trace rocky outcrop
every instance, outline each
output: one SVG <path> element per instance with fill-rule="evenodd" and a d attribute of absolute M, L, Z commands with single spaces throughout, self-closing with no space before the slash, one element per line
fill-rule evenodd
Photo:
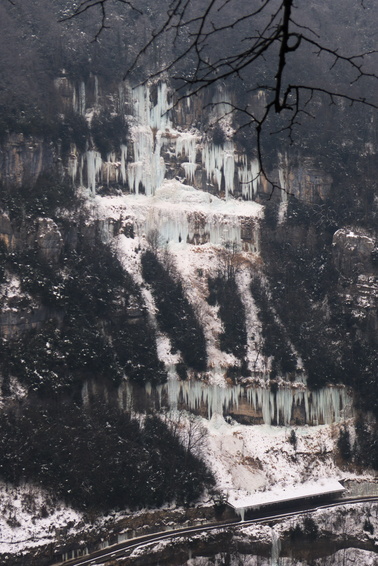
<path fill-rule="evenodd" d="M 39 217 L 32 221 L 27 221 L 20 223 L 12 223 L 7 213 L 4 212 L 0 214 L 0 241 L 2 241 L 8 250 L 16 250 L 20 251 L 32 248 L 37 249 L 41 258 L 50 262 L 56 262 L 58 259 L 63 246 L 63 237 L 57 225 L 51 218 L 45 217 Z"/>
<path fill-rule="evenodd" d="M 36 228 L 35 235 L 35 242 L 40 255 L 45 261 L 57 263 L 60 253 L 63 247 L 63 238 L 55 222 L 49 218 L 38 218 L 35 223 Z"/>
<path fill-rule="evenodd" d="M 332 243 L 333 249 L 333 256 L 335 266 L 342 276 L 350 279 L 354 279 L 363 273 L 368 274 L 374 274 L 376 271 L 372 263 L 372 253 L 375 248 L 375 243 L 374 238 L 361 229 L 357 229 L 341 228 L 335 232 Z"/>
<path fill-rule="evenodd" d="M 14 237 L 14 233 L 9 216 L 4 212 L 0 214 L 0 241 L 9 249 L 13 249 Z"/>

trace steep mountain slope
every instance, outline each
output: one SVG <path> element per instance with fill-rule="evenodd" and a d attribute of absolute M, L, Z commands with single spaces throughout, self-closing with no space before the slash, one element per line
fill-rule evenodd
<path fill-rule="evenodd" d="M 105 67 L 110 53 L 133 41 L 120 31 L 88 55 L 85 37 L 71 38 L 56 57 L 48 57 L 45 47 L 69 37 L 69 29 L 36 45 L 28 34 L 30 24 L 51 3 L 41 2 L 36 14 L 23 18 L 11 6 L 1 8 L 12 40 L 25 49 L 31 42 L 41 81 L 33 88 L 26 70 L 9 79 L 9 90 L 18 94 L 13 100 L 1 93 L 0 184 L 0 277 L 1 473 L 4 480 L 15 483 L 25 480 L 42 484 L 76 507 L 92 510 L 197 501 L 204 487 L 213 489 L 212 475 L 184 442 L 191 425 L 188 415 L 161 421 L 144 415 L 152 411 L 188 410 L 210 420 L 202 454 L 216 478 L 216 488 L 252 491 L 308 476 L 336 476 L 377 465 L 376 427 L 377 405 L 377 202 L 376 118 L 373 113 L 339 105 L 333 115 L 323 102 L 316 125 L 304 124 L 302 143 L 290 147 L 282 136 L 264 146 L 270 179 L 279 180 L 284 190 L 273 192 L 259 172 L 255 146 L 238 115 L 230 116 L 230 102 L 247 102 L 258 112 L 262 96 L 237 92 L 222 86 L 193 99 L 178 100 L 169 78 L 137 86 L 121 81 L 122 57 L 112 69 Z M 278 462 L 272 435 L 284 456 Z M 300 455 L 294 447 L 296 436 L 303 449 Z M 303 425 L 323 426 L 308 433 Z M 97 463 L 88 457 L 95 452 L 101 458 Z M 121 14 L 115 28 L 124 29 Z M 292 427 L 272 431 L 270 425 Z M 142 498 L 141 482 L 149 486 Z M 250 430 L 245 425 L 268 425 Z M 264 456 L 261 445 L 270 446 Z"/>

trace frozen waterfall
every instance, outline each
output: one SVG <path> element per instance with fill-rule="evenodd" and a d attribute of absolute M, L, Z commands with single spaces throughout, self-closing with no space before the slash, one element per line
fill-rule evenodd
<path fill-rule="evenodd" d="M 229 412 L 233 413 L 248 414 L 257 418 L 262 418 L 263 423 L 270 425 L 275 424 L 289 425 L 301 416 L 307 424 L 313 425 L 326 424 L 337 422 L 347 417 L 351 411 L 352 401 L 345 387 L 328 387 L 315 391 L 310 391 L 306 389 L 283 387 L 274 392 L 265 387 L 251 387 L 245 388 L 239 385 L 224 387 L 204 384 L 198 381 L 185 381 L 169 380 L 162 388 L 162 393 L 166 392 L 169 406 L 174 409 L 181 404 L 194 411 L 198 410 L 202 407 L 206 407 L 209 419 L 215 413 L 223 414 Z M 297 409 L 298 417 L 294 416 Z"/>
<path fill-rule="evenodd" d="M 208 244 L 223 246 L 235 245 L 237 249 L 257 253 L 259 243 L 259 219 L 261 215 L 262 207 L 253 201 L 245 202 L 234 200 L 225 201 L 209 194 L 195 189 L 176 180 L 165 181 L 154 195 L 125 195 L 118 197 L 97 197 L 95 211 L 98 219 L 104 227 L 109 226 L 110 233 L 106 240 L 114 236 L 112 226 L 117 219 L 124 225 L 132 226 L 133 236 L 142 240 L 150 235 L 155 234 L 156 244 L 163 247 L 171 243 L 184 245 L 189 244 L 199 245 Z M 93 178 L 97 163 L 97 157 L 92 155 L 88 166 Z"/>
<path fill-rule="evenodd" d="M 136 397 L 140 398 L 144 395 L 144 403 L 148 405 L 152 402 L 156 408 L 167 407 L 172 410 L 185 409 L 204 414 L 210 419 L 213 414 L 230 414 L 235 416 L 240 415 L 250 417 L 255 424 L 262 424 L 288 426 L 292 424 L 306 424 L 314 426 L 324 424 L 334 424 L 352 416 L 352 399 L 345 387 L 341 386 L 327 387 L 317 391 L 311 391 L 288 386 L 280 388 L 275 392 L 266 387 L 261 386 L 245 387 L 238 385 L 223 387 L 192 380 L 182 381 L 172 378 L 165 383 L 154 388 L 147 384 L 142 396 L 141 390 Z M 128 381 L 120 386 L 119 396 L 121 407 L 130 409 L 133 405 L 133 401 L 135 394 L 133 387 Z"/>
<path fill-rule="evenodd" d="M 272 541 L 271 562 L 271 566 L 279 566 L 279 557 L 281 550 L 281 543 L 279 535 L 273 528 L 272 530 Z"/>
<path fill-rule="evenodd" d="M 81 164 L 80 181 L 83 182 L 83 168 L 86 162 L 86 186 L 93 195 L 98 185 L 114 183 L 124 186 L 132 193 L 153 196 L 163 183 L 172 177 L 172 172 L 178 177 L 201 191 L 205 186 L 226 199 L 237 193 L 245 200 L 253 200 L 259 183 L 259 168 L 257 162 L 238 150 L 232 139 L 227 139 L 221 144 L 215 144 L 199 131 L 194 128 L 189 129 L 177 128 L 173 122 L 168 86 L 165 82 L 153 86 L 143 85 L 127 90 L 133 116 L 127 116 L 130 134 L 128 146 L 122 145 L 104 160 L 94 148 L 87 151 Z M 84 83 L 75 94 L 74 105 L 78 112 L 85 114 L 85 88 Z M 226 102 L 215 103 L 216 113 L 229 110 Z M 71 177 L 76 178 L 76 171 L 71 163 Z"/>

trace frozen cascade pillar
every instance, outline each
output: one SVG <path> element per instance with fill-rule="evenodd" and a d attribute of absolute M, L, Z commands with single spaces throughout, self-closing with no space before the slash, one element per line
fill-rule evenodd
<path fill-rule="evenodd" d="M 271 562 L 271 566 L 279 566 L 279 557 L 281 549 L 281 542 L 278 534 L 276 533 L 274 529 L 272 529 L 272 541 Z"/>
<path fill-rule="evenodd" d="M 83 116 L 85 115 L 86 107 L 86 94 L 85 85 L 84 81 L 81 81 L 78 87 L 74 89 L 73 94 L 73 105 L 74 111 Z"/>
<path fill-rule="evenodd" d="M 245 514 L 246 508 L 243 507 L 239 509 L 238 508 L 237 513 L 238 513 L 240 517 L 242 522 L 244 522 L 245 518 Z"/>

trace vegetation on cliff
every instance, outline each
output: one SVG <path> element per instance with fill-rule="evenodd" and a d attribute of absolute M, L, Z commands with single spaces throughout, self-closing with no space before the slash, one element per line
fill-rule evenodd
<path fill-rule="evenodd" d="M 277 325 L 278 321 L 285 326 L 270 349 L 286 349 L 279 346 L 286 333 L 301 358 L 308 377 L 308 385 L 316 389 L 327 383 L 343 383 L 354 388 L 356 392 L 357 405 L 360 409 L 373 411 L 378 417 L 377 401 L 378 379 L 377 337 L 374 328 L 374 299 L 364 298 L 363 309 L 357 309 L 358 301 L 348 300 L 349 294 L 369 293 L 369 284 L 359 284 L 359 277 L 365 273 L 361 266 L 351 264 L 350 273 L 343 272 L 336 264 L 334 255 L 333 236 L 339 226 L 343 226 L 347 219 L 343 207 L 337 209 L 327 202 L 325 206 L 301 203 L 296 198 L 289 198 L 286 220 L 278 225 L 273 216 L 278 212 L 273 203 L 269 206 L 262 233 L 262 252 L 265 259 L 265 271 L 271 295 L 269 301 L 260 302 L 266 290 L 255 280 L 253 292 L 261 311 L 262 320 L 267 333 L 273 337 L 272 324 Z M 371 228 L 374 224 L 376 211 L 373 207 L 364 217 L 366 227 Z M 376 268 L 372 259 L 364 270 L 374 283 L 376 276 Z M 276 316 L 269 316 L 268 309 L 275 309 Z"/>
<path fill-rule="evenodd" d="M 3 479 L 17 485 L 21 481 L 27 481 L 41 485 L 51 490 L 55 496 L 80 509 L 102 512 L 112 509 L 137 509 L 143 507 L 158 507 L 166 503 L 188 504 L 196 500 L 202 494 L 204 487 L 211 487 L 215 481 L 203 462 L 184 448 L 176 434 L 158 416 L 150 415 L 141 421 L 99 399 L 88 408 L 84 409 L 70 401 L 39 401 L 34 398 L 17 408 L 6 410 L 0 414 L 0 474 Z"/>
<path fill-rule="evenodd" d="M 207 356 L 205 339 L 203 331 L 192 306 L 186 297 L 181 283 L 177 277 L 175 278 L 152 251 L 147 250 L 142 257 L 142 263 L 143 277 L 151 286 L 158 310 L 157 319 L 163 331 L 167 333 L 171 340 L 174 349 L 179 350 L 186 365 L 197 371 L 202 371 L 206 369 Z"/>
<path fill-rule="evenodd" d="M 155 334 L 148 321 L 139 289 L 108 247 L 96 238 L 94 244 L 79 236 L 79 242 L 74 250 L 68 244 L 57 261 L 52 262 L 45 258 L 35 246 L 11 253 L 2 247 L 1 264 L 10 276 L 15 276 L 19 279 L 23 293 L 46 310 L 45 320 L 35 328 L 8 338 L 3 337 L 0 344 L 1 354 L 0 366 L 3 377 L 3 392 L 7 394 L 10 375 L 16 377 L 31 391 L 37 391 L 45 394 L 74 393 L 79 395 L 83 382 L 87 379 L 102 379 L 117 386 L 124 375 L 139 383 L 157 383 L 166 380 L 165 371 L 157 356 Z M 138 306 L 130 310 L 130 300 Z"/>

